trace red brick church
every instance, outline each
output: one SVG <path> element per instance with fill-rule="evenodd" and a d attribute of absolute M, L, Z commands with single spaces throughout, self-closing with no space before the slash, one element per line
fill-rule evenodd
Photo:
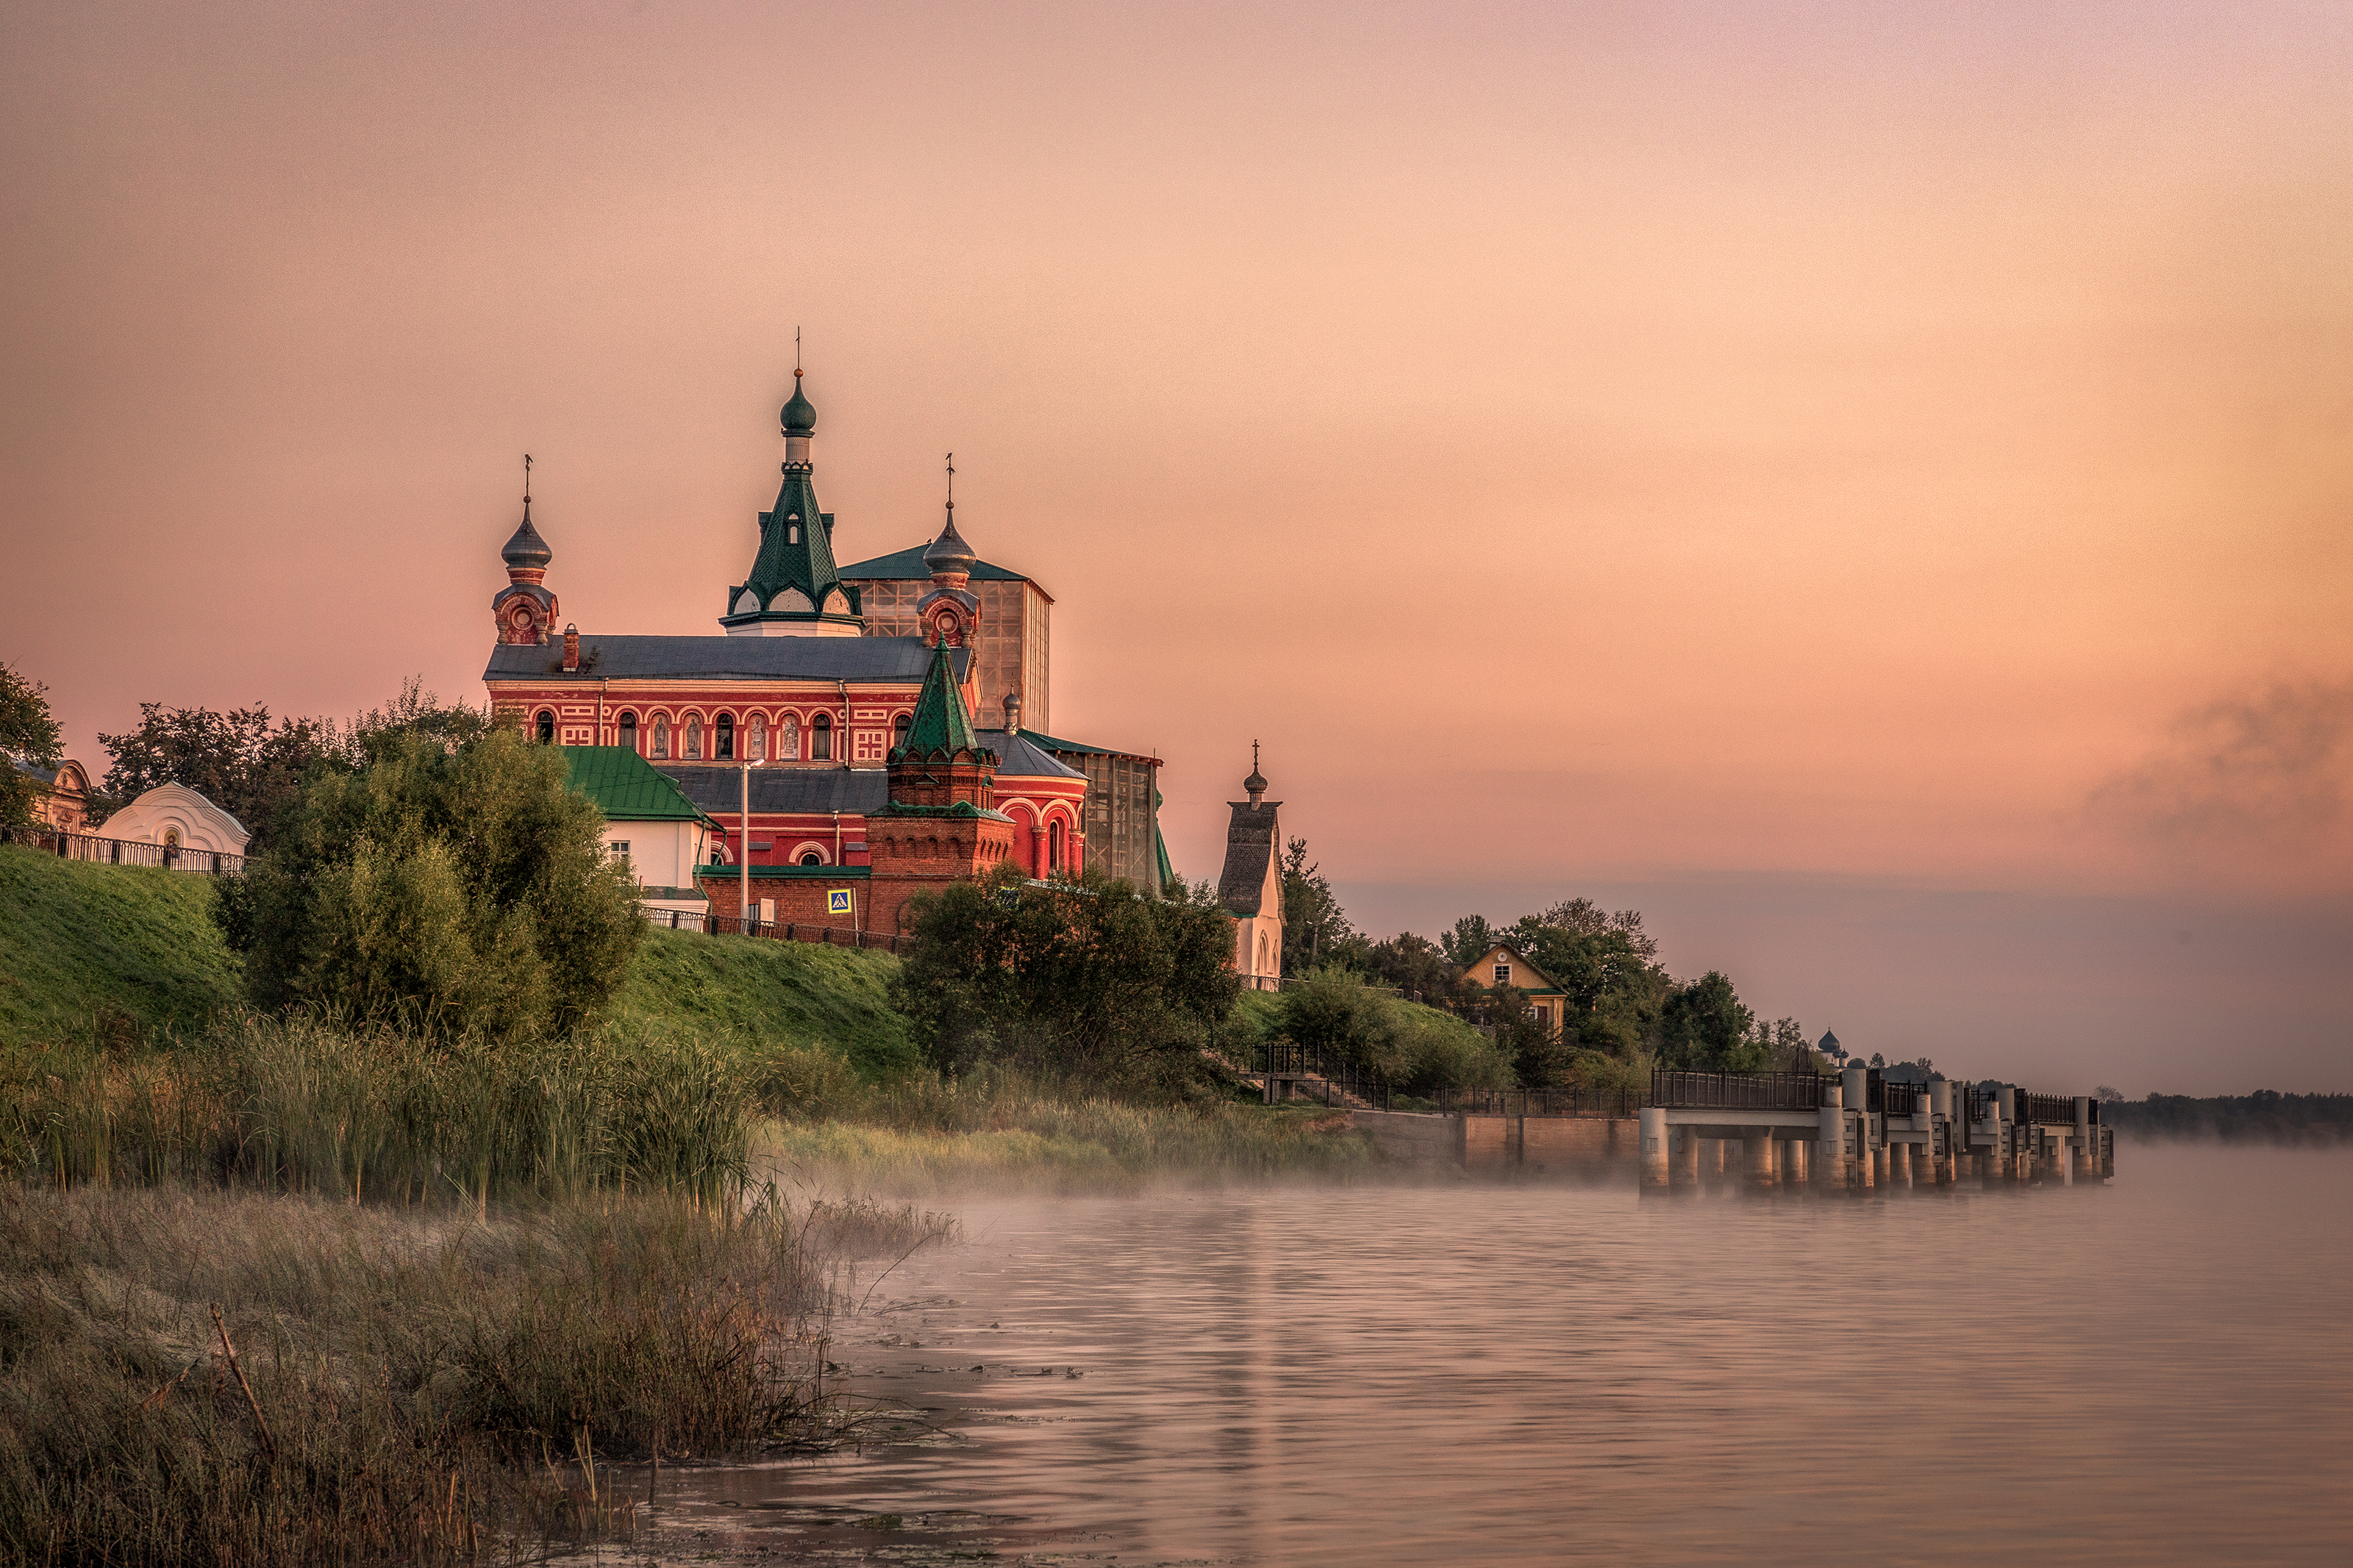
<path fill-rule="evenodd" d="M 742 866 L 761 917 L 894 932 L 913 890 L 1009 861 L 1039 877 L 1091 865 L 1156 889 L 1169 876 L 1156 822 L 1155 757 L 1050 736 L 1051 596 L 1031 577 L 978 560 L 957 530 L 952 491 L 937 538 L 846 567 L 836 565 L 834 515 L 820 508 L 813 479 L 816 414 L 797 372 L 792 399 L 782 408 L 782 480 L 773 510 L 758 513 L 758 540 L 746 577 L 726 588 L 718 636 L 586 633 L 564 621 L 547 574 L 554 554 L 524 502 L 523 518 L 501 552 L 510 582 L 491 602 L 497 638 L 484 678 L 495 710 L 550 743 L 628 747 L 673 780 L 718 826 L 700 884 L 715 914 L 737 914 Z"/>

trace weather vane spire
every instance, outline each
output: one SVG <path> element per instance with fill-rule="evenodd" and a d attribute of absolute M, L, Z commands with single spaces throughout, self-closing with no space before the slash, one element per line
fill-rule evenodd
<path fill-rule="evenodd" d="M 797 324 L 796 331 L 796 363 L 795 374 L 797 382 L 802 376 L 802 354 L 801 328 Z"/>
<path fill-rule="evenodd" d="M 952 515 L 954 508 L 953 488 L 955 470 L 953 463 L 953 451 L 946 454 L 946 510 Z"/>
<path fill-rule="evenodd" d="M 526 452 L 523 457 L 524 481 L 523 491 L 524 520 L 528 522 L 531 500 L 531 473 L 533 463 L 532 456 Z"/>

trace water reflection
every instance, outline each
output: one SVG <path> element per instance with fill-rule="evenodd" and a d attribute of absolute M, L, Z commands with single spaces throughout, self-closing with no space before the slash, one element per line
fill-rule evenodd
<path fill-rule="evenodd" d="M 739 1560 L 1332 1563 L 1960 1563 L 2027 1551 L 2071 1563 L 2345 1563 L 2353 1552 L 2353 1360 L 2344 1336 L 2353 1271 L 2353 1156 L 2132 1149 L 2114 1188 L 1836 1201 L 1636 1204 L 1630 1192 L 1565 1187 L 1277 1189 L 1113 1201 L 982 1201 L 962 1205 L 968 1243 L 902 1264 L 842 1340 L 860 1390 L 904 1404 L 911 1444 L 867 1455 L 689 1477 L 652 1544 L 663 1554 Z"/>

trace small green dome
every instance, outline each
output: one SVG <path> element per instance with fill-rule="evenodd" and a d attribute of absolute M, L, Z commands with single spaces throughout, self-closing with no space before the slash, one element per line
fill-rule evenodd
<path fill-rule="evenodd" d="M 785 434 L 807 436 L 813 433 L 816 422 L 815 407 L 807 398 L 801 388 L 799 375 L 797 371 L 795 390 L 791 398 L 781 410 L 780 418 Z"/>

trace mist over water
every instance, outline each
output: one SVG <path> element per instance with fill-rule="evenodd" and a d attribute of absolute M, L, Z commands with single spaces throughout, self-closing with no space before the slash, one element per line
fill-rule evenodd
<path fill-rule="evenodd" d="M 967 1240 L 901 1264 L 836 1342 L 860 1394 L 901 1402 L 953 1434 L 946 1441 L 684 1478 L 655 1541 L 744 1556 L 839 1559 L 1287 1563 L 1971 1563 L 2023 1552 L 2073 1563 L 2342 1563 L 2353 1555 L 2353 1156 L 2140 1144 L 2121 1148 L 2114 1187 L 1849 1201 L 1726 1198 L 1639 1203 L 1629 1186 L 1279 1187 L 1111 1200 L 983 1199 L 958 1205 Z M 895 1531 L 850 1522 L 896 1513 Z"/>

